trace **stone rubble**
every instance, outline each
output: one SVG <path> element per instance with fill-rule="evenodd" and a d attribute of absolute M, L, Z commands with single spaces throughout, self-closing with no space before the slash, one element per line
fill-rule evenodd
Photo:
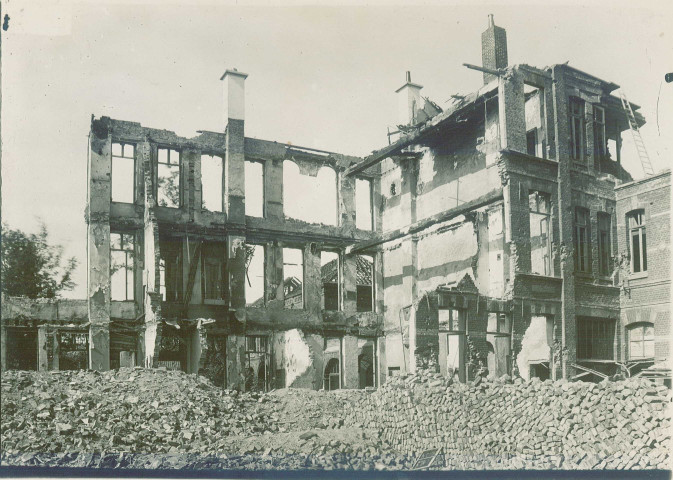
<path fill-rule="evenodd" d="M 671 391 L 666 386 L 658 386 L 647 380 L 634 378 L 620 381 L 605 381 L 598 384 L 534 379 L 527 383 L 518 377 L 514 382 L 507 376 L 491 381 L 479 378 L 467 384 L 454 383 L 436 373 L 424 372 L 391 379 L 363 402 L 349 405 L 346 426 L 376 428 L 382 437 L 400 452 L 415 457 L 427 449 L 443 447 L 449 469 L 669 469 L 671 445 L 670 418 Z"/>

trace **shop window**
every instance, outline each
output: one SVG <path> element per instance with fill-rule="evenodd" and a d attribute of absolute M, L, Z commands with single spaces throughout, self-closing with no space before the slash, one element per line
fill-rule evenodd
<path fill-rule="evenodd" d="M 181 163 L 180 152 L 176 150 L 165 148 L 158 148 L 158 167 L 157 172 L 158 176 L 157 189 L 157 199 L 158 205 L 167 207 L 178 208 L 180 205 L 180 177 Z"/>
<path fill-rule="evenodd" d="M 529 212 L 531 247 L 531 269 L 532 273 L 549 276 L 552 274 L 551 263 L 551 250 L 550 219 L 551 213 L 550 196 L 545 193 L 534 191 L 529 194 Z"/>
<path fill-rule="evenodd" d="M 642 323 L 628 327 L 629 355 L 629 359 L 632 360 L 637 359 L 654 358 L 654 327 L 652 323 Z"/>
<path fill-rule="evenodd" d="M 260 307 L 264 307 L 265 287 L 265 249 L 263 245 L 256 245 L 248 244 L 246 247 L 245 271 L 246 279 L 245 293 L 247 306 Z"/>
<path fill-rule="evenodd" d="M 366 255 L 356 255 L 356 268 L 357 312 L 369 312 L 374 311 L 374 284 L 373 280 L 374 276 L 374 261 L 373 257 Z"/>
<path fill-rule="evenodd" d="M 590 250 L 589 219 L 589 211 L 583 208 L 575 208 L 574 222 L 575 232 L 574 238 L 575 256 L 575 270 L 579 272 L 590 272 Z"/>
<path fill-rule="evenodd" d="M 202 195 L 202 207 L 207 210 L 214 212 L 223 212 L 223 191 L 224 179 L 223 158 L 219 156 L 209 155 L 201 155 L 201 173 Z"/>
<path fill-rule="evenodd" d="M 356 178 L 356 185 L 355 199 L 356 203 L 356 228 L 369 231 L 373 230 L 372 194 L 372 182 L 368 179 Z"/>
<path fill-rule="evenodd" d="M 337 179 L 335 170 L 329 167 L 324 166 L 317 170 L 314 175 L 302 173 L 298 165 L 294 161 L 286 160 L 283 164 L 283 201 L 284 213 L 286 217 L 313 223 L 321 223 L 327 225 L 337 225 Z"/>
<path fill-rule="evenodd" d="M 270 354 L 268 336 L 246 336 L 245 353 L 246 366 L 245 377 L 245 392 L 253 391 L 264 392 L 269 389 L 270 381 Z"/>
<path fill-rule="evenodd" d="M 646 228 L 644 210 L 638 210 L 628 214 L 627 218 L 629 237 L 629 244 L 631 259 L 631 273 L 647 272 L 647 266 Z"/>
<path fill-rule="evenodd" d="M 287 248 L 283 248 L 283 261 L 284 295 L 285 299 L 284 306 L 289 309 L 304 309 L 303 288 L 303 280 L 304 276 L 303 267 L 303 252 L 301 249 Z"/>
<path fill-rule="evenodd" d="M 578 98 L 571 97 L 569 102 L 570 118 L 570 151 L 572 159 L 579 161 L 583 161 L 585 157 L 584 153 L 585 145 L 585 129 L 584 106 L 584 101 Z"/>
<path fill-rule="evenodd" d="M 598 216 L 598 243 L 599 265 L 600 274 L 604 276 L 608 276 L 612 274 L 611 249 L 611 218 L 609 214 L 599 213 Z"/>
<path fill-rule="evenodd" d="M 577 330 L 577 358 L 584 360 L 614 360 L 614 344 L 615 320 L 607 319 L 579 317 L 576 322 Z"/>
<path fill-rule="evenodd" d="M 110 268 L 111 290 L 111 300 L 117 301 L 130 300 L 134 300 L 134 235 L 123 233 L 110 233 Z"/>
<path fill-rule="evenodd" d="M 135 147 L 133 144 L 119 143 L 112 143 L 112 150 L 111 181 L 111 198 L 113 202 L 133 203 L 135 198 Z"/>
<path fill-rule="evenodd" d="M 264 217 L 264 164 L 259 162 L 247 161 L 245 163 L 245 214 L 249 216 L 260 217 Z"/>
<path fill-rule="evenodd" d="M 340 280 L 341 276 L 340 272 L 341 268 L 339 260 L 339 256 L 337 252 L 321 251 L 321 270 L 322 292 L 322 309 L 328 311 L 336 311 L 340 310 Z"/>
<path fill-rule="evenodd" d="M 182 274 L 182 245 L 180 241 L 170 240 L 172 241 L 162 241 L 160 245 L 161 258 L 160 259 L 160 293 L 163 301 L 172 302 L 182 301 L 182 283 L 183 279 Z"/>
<path fill-rule="evenodd" d="M 204 300 L 221 302 L 226 299 L 225 271 L 226 261 L 226 249 L 224 244 L 213 244 L 203 247 L 202 262 L 202 288 Z"/>

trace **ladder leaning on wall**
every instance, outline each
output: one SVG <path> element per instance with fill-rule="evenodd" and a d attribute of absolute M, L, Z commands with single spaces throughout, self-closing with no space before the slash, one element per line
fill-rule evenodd
<path fill-rule="evenodd" d="M 653 175 L 654 171 L 649 158 L 648 154 L 641 136 L 635 116 L 630 103 L 621 89 L 619 93 L 623 108 L 626 114 L 629 125 L 638 154 L 645 174 L 648 175 Z"/>

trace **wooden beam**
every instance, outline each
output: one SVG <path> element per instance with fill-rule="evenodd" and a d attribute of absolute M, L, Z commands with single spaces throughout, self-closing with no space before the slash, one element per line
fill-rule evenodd
<path fill-rule="evenodd" d="M 477 66 L 472 64 L 464 63 L 463 64 L 465 67 L 483 72 L 491 74 L 498 77 L 502 76 L 504 72 L 501 70 L 497 70 L 484 67 Z"/>
<path fill-rule="evenodd" d="M 355 244 L 350 249 L 350 253 L 355 253 L 360 252 L 411 234 L 419 232 L 436 224 L 445 222 L 470 211 L 490 204 L 503 198 L 503 193 L 502 189 L 494 189 L 488 193 L 473 200 L 446 211 L 437 214 L 422 220 L 416 222 L 409 226 L 380 234 L 376 239 Z"/>

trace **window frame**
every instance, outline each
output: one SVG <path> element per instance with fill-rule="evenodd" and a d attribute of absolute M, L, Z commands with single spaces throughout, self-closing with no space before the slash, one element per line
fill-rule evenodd
<path fill-rule="evenodd" d="M 599 105 L 593 105 L 594 135 L 594 154 L 600 159 L 607 157 L 607 140 L 606 131 L 605 112 L 605 108 Z M 599 120 L 598 115 L 599 111 L 601 117 Z M 598 142 L 600 137 L 600 143 Z"/>
<path fill-rule="evenodd" d="M 342 259 L 340 253 L 334 250 L 325 249 L 320 251 L 321 261 L 321 302 L 322 310 L 329 312 L 337 312 L 343 310 L 342 303 L 342 281 L 343 277 L 342 272 Z M 329 263 L 329 262 L 324 265 L 322 263 L 322 254 L 325 253 L 335 254 L 337 264 L 336 269 L 337 277 L 336 281 L 337 289 L 337 308 L 334 310 L 325 308 L 325 283 L 322 279 L 322 268 Z"/>
<path fill-rule="evenodd" d="M 130 204 L 135 204 L 137 196 L 137 191 L 136 186 L 137 180 L 136 161 L 135 156 L 136 158 L 137 147 L 136 143 L 123 141 L 113 141 L 111 145 L 111 163 L 110 167 L 111 169 L 110 198 L 111 202 Z M 131 160 L 133 165 L 132 196 L 131 202 L 125 202 L 117 200 L 114 200 L 113 196 L 114 170 L 115 158 L 120 159 Z M 131 158 L 124 155 L 126 146 L 131 146 L 133 149 L 133 154 Z M 114 154 L 114 145 L 118 143 L 121 147 L 122 155 L 120 156 Z"/>
<path fill-rule="evenodd" d="M 227 274 L 226 266 L 227 262 L 227 249 L 225 245 L 220 243 L 214 243 L 214 244 L 203 247 L 201 255 L 201 289 L 202 303 L 207 304 L 215 304 L 213 305 L 223 304 L 228 301 Z M 210 261 L 211 264 L 215 262 L 219 263 L 221 274 L 221 298 L 210 298 L 208 295 L 208 288 L 206 268 Z"/>
<path fill-rule="evenodd" d="M 225 185 L 225 155 L 222 153 L 218 153 L 207 151 L 202 151 L 200 156 L 201 166 L 201 174 L 200 178 L 201 188 L 201 205 L 200 207 L 202 211 L 207 211 L 217 213 L 221 213 L 225 212 L 225 203 L 224 199 Z M 220 204 L 221 202 L 220 210 L 211 210 L 205 207 L 204 201 L 203 164 L 203 157 L 215 157 L 220 158 L 222 162 L 221 177 Z M 180 159 L 180 165 L 182 168 L 182 163 Z M 182 176 L 182 169 L 180 174 Z"/>
<path fill-rule="evenodd" d="M 157 206 L 167 208 L 182 208 L 183 204 L 183 184 L 182 179 L 183 173 L 182 150 L 168 146 L 159 146 L 158 144 L 156 151 L 157 158 L 155 163 L 156 173 L 156 180 L 154 188 L 155 197 Z M 159 169 L 159 165 L 175 166 L 175 164 L 171 162 L 171 152 L 177 152 L 178 158 L 178 206 L 160 205 L 159 192 L 159 182 L 160 178 Z M 160 150 L 167 150 L 168 159 L 168 163 L 162 162 L 160 160 Z"/>
<path fill-rule="evenodd" d="M 114 274 L 110 272 L 110 297 L 111 301 L 135 301 L 136 292 L 135 291 L 135 248 L 136 246 L 134 233 L 120 232 L 111 232 L 110 237 L 110 270 L 112 269 L 112 262 L 113 252 L 124 252 L 125 256 L 124 262 L 125 276 L 125 284 L 124 299 L 122 300 L 112 299 L 112 279 Z M 113 248 L 112 235 L 119 235 L 120 248 Z M 129 243 L 124 241 L 124 238 L 129 236 L 131 237 L 131 249 L 124 249 L 124 245 Z M 131 298 L 129 298 L 129 270 L 131 276 Z M 129 269 L 129 254 L 132 261 L 131 263 L 132 267 Z"/>
<path fill-rule="evenodd" d="M 376 272 L 376 256 L 369 254 L 364 254 L 356 253 L 356 276 L 355 280 L 356 290 L 356 312 L 361 313 L 369 312 L 376 313 L 376 278 L 375 280 Z M 371 274 L 371 310 L 360 310 L 358 304 L 357 286 L 366 286 L 368 285 L 358 284 L 357 281 L 357 256 L 371 258 L 371 266 L 370 270 Z"/>
<path fill-rule="evenodd" d="M 355 199 L 356 219 L 355 217 L 356 229 L 375 232 L 374 200 L 374 185 L 372 179 L 368 177 L 355 177 Z M 369 228 L 361 228 L 357 226 L 357 206 L 358 202 L 357 195 L 357 188 L 358 182 L 366 182 L 369 186 L 368 190 L 369 200 Z"/>
<path fill-rule="evenodd" d="M 258 247 L 261 248 L 263 259 L 263 273 L 262 277 L 263 287 L 262 298 L 262 306 L 266 306 L 266 302 L 267 284 L 266 280 L 267 262 L 267 252 L 266 245 L 262 243 L 256 243 L 252 241 L 246 241 L 245 245 L 246 247 L 250 246 L 255 247 L 255 251 Z M 250 303 L 248 303 L 247 293 L 248 291 L 248 284 L 249 278 L 248 271 L 250 264 L 247 264 L 245 270 L 245 276 L 246 284 L 245 288 L 246 296 L 246 308 L 251 306 L 259 299 L 257 299 Z"/>
<path fill-rule="evenodd" d="M 585 108 L 585 101 L 578 97 L 570 97 L 568 110 L 569 114 L 570 152 L 572 159 L 578 162 L 584 162 L 586 157 L 585 152 L 586 141 Z"/>
<path fill-rule="evenodd" d="M 259 218 L 266 218 L 266 162 L 261 160 L 251 159 L 246 158 L 244 162 L 244 170 L 247 163 L 253 164 L 257 164 L 261 165 L 262 169 L 262 189 L 261 193 L 262 197 L 261 201 L 262 205 L 262 209 L 261 216 L 252 215 L 246 211 L 244 215 Z M 244 189 L 246 200 L 246 205 L 247 207 L 248 192 L 246 188 L 247 183 L 244 184 Z M 246 174 L 245 179 L 249 178 Z"/>
<path fill-rule="evenodd" d="M 546 260 L 544 260 L 544 271 L 543 275 L 548 276 L 553 276 L 553 268 L 551 256 L 551 208 L 552 204 L 551 199 L 551 194 L 537 190 L 531 190 L 529 193 L 529 222 L 533 222 L 532 214 L 543 217 L 544 218 L 540 218 L 540 226 L 544 222 L 546 225 L 546 246 L 545 244 L 546 254 L 543 258 L 546 256 Z M 536 210 L 531 209 L 530 201 L 533 194 L 535 195 L 535 204 Z M 546 201 L 546 212 L 541 209 L 540 206 L 543 200 Z M 532 269 L 532 247 L 531 249 L 531 271 Z"/>
<path fill-rule="evenodd" d="M 627 242 L 629 248 L 630 262 L 630 272 L 633 274 L 645 274 L 647 270 L 646 220 L 644 208 L 631 211 L 627 215 L 627 233 L 628 237 Z M 639 253 L 639 258 L 638 271 L 636 271 L 634 248 L 633 242 L 634 238 L 634 233 L 638 233 L 639 243 L 638 247 Z M 636 224 L 634 227 L 632 224 L 632 219 Z M 640 221 L 638 224 L 638 218 Z"/>
<path fill-rule="evenodd" d="M 304 249 L 290 246 L 282 246 L 283 256 L 283 298 L 283 305 L 284 309 L 293 310 L 304 310 L 306 307 L 305 289 L 306 267 L 306 263 L 304 255 Z M 288 308 L 285 304 L 287 292 L 285 290 L 285 282 L 286 278 L 285 271 L 285 266 L 295 265 L 296 264 L 286 263 L 286 258 L 285 251 L 288 250 L 298 250 L 301 254 L 302 269 L 301 288 L 301 294 L 302 300 L 300 308 Z"/>
<path fill-rule="evenodd" d="M 627 358 L 630 360 L 647 360 L 654 359 L 655 355 L 655 343 L 654 324 L 650 322 L 639 322 L 627 326 Z M 640 343 L 642 355 L 634 357 L 632 348 L 634 343 Z M 646 356 L 646 343 L 651 341 L 651 348 L 652 356 Z M 632 337 L 634 332 L 639 330 L 641 331 L 640 339 L 633 339 Z M 647 328 L 648 330 L 649 328 L 651 337 L 649 339 L 646 335 Z"/>
<path fill-rule="evenodd" d="M 599 274 L 603 276 L 610 276 L 611 272 L 612 244 L 612 219 L 610 214 L 602 212 L 598 212 L 597 216 L 598 236 L 597 234 L 598 248 L 599 270 Z"/>
<path fill-rule="evenodd" d="M 575 271 L 582 273 L 591 273 L 591 242 L 590 227 L 591 221 L 590 212 L 588 209 L 581 207 L 576 207 L 575 209 L 573 221 L 574 232 L 575 262 Z M 581 224 L 579 222 L 580 213 L 584 218 L 585 222 Z M 580 256 L 580 245 L 584 248 L 583 256 Z M 580 263 L 582 259 L 584 264 Z"/>

